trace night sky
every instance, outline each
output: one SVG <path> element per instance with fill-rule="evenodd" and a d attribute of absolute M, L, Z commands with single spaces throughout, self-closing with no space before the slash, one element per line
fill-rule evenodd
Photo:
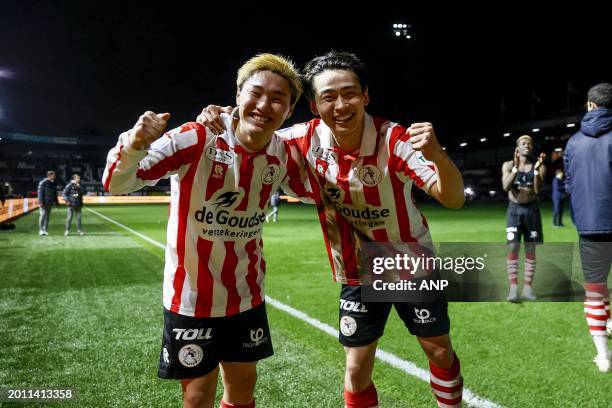
<path fill-rule="evenodd" d="M 505 122 L 530 121 L 532 92 L 542 101 L 535 105 L 538 117 L 547 117 L 565 108 L 568 80 L 579 94 L 571 96 L 572 107 L 583 105 L 587 89 L 596 82 L 612 81 L 612 70 L 605 60 L 609 59 L 611 34 L 608 15 L 591 3 L 578 3 L 570 8 L 539 10 L 494 4 L 490 9 L 439 5 L 426 9 L 411 9 L 376 1 L 376 8 L 315 10 L 312 2 L 284 2 L 280 8 L 262 3 L 247 7 L 235 2 L 213 9 L 208 2 L 121 2 L 3 1 L 0 5 L 0 130 L 57 136 L 79 136 L 113 141 L 119 132 L 130 127 L 144 110 L 172 112 L 171 127 L 194 119 L 201 108 L 210 103 L 234 104 L 236 70 L 245 60 L 259 52 L 274 52 L 290 56 L 301 66 L 314 56 L 332 49 L 356 52 L 370 69 L 370 112 L 407 124 L 416 121 L 433 121 L 442 142 L 449 142 L 465 134 L 499 125 L 501 96 L 506 100 Z M 412 40 L 395 38 L 392 23 L 410 23 Z M 311 119 L 306 103 L 302 100 L 292 122 Z"/>

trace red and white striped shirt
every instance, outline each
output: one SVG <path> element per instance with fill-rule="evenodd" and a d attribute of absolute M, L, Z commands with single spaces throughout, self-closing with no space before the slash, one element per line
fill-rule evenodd
<path fill-rule="evenodd" d="M 437 180 L 435 167 L 418 152 L 413 149 L 405 128 L 395 123 L 366 114 L 364 120 L 364 131 L 359 151 L 353 155 L 343 152 L 337 145 L 330 129 L 319 118 L 278 132 L 293 146 L 297 146 L 308 164 L 308 175 L 314 199 L 316 203 L 334 279 L 350 285 L 362 284 L 359 274 L 361 266 L 360 254 L 363 242 L 416 243 L 426 248 L 431 248 L 431 237 L 426 220 L 414 203 L 411 192 L 413 183 L 427 192 Z"/>
<path fill-rule="evenodd" d="M 264 301 L 264 285 L 265 263 L 263 254 L 262 229 L 270 195 L 281 185 L 283 189 L 296 195 L 306 195 L 304 188 L 299 182 L 299 153 L 291 155 L 289 146 L 275 133 L 266 149 L 258 152 L 249 151 L 238 142 L 232 130 L 231 116 L 223 115 L 228 131 L 217 136 L 198 123 L 188 123 L 167 133 L 152 144 L 148 151 L 131 149 L 127 132 L 121 134 L 118 143 L 109 153 L 103 179 L 105 190 L 121 194 L 135 191 L 145 186 L 155 185 L 160 179 L 171 177 L 171 199 L 168 222 L 163 291 L 163 304 L 166 309 L 184 315 L 199 317 L 216 317 L 233 315 L 251 309 Z"/>

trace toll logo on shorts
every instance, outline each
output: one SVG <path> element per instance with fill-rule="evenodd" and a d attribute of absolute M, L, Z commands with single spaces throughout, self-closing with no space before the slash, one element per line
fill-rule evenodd
<path fill-rule="evenodd" d="M 179 350 L 178 357 L 180 363 L 187 368 L 191 368 L 196 366 L 202 362 L 204 355 L 202 348 L 196 344 L 189 344 L 184 346 Z"/>
<path fill-rule="evenodd" d="M 171 331 L 176 334 L 175 337 L 176 340 L 188 340 L 186 341 L 195 340 L 205 340 L 212 339 L 212 328 L 204 329 L 205 328 L 195 329 L 186 329 L 176 328 Z"/>
<path fill-rule="evenodd" d="M 251 342 L 244 342 L 243 345 L 244 348 L 249 348 L 256 347 L 263 343 L 267 342 L 269 340 L 268 336 L 265 336 L 265 333 L 263 328 L 259 328 L 254 330 L 249 330 L 249 335 Z"/>
<path fill-rule="evenodd" d="M 347 337 L 351 336 L 356 332 L 357 328 L 357 323 L 355 319 L 353 317 L 349 316 L 343 316 L 340 321 L 340 330 L 343 335 Z"/>
<path fill-rule="evenodd" d="M 413 319 L 414 322 L 420 324 L 432 323 L 438 320 L 434 317 L 430 318 L 431 314 L 429 310 L 424 308 L 422 309 L 414 308 L 415 316 L 416 314 L 417 319 Z"/>
<path fill-rule="evenodd" d="M 364 304 L 360 303 L 361 302 L 349 301 L 344 299 L 340 299 L 340 308 L 346 311 L 352 311 L 360 313 L 367 313 L 368 311 Z"/>

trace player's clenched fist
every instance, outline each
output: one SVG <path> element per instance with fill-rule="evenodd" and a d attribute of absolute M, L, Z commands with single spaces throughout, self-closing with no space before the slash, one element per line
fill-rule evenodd
<path fill-rule="evenodd" d="M 169 113 L 158 114 L 148 111 L 141 115 L 135 125 L 129 132 L 129 139 L 132 148 L 140 150 L 148 146 L 160 137 L 165 131 L 170 115 Z"/>
<path fill-rule="evenodd" d="M 443 153 L 443 150 L 438 141 L 435 132 L 431 123 L 426 122 L 424 123 L 415 123 L 410 126 L 408 130 L 410 137 L 410 141 L 414 150 L 422 152 L 425 159 L 435 162 Z"/>

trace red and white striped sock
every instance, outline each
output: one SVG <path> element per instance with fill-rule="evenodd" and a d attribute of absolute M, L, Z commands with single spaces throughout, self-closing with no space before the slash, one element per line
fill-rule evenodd
<path fill-rule="evenodd" d="M 524 262 L 525 271 L 524 284 L 528 286 L 532 286 L 533 279 L 535 274 L 536 264 L 536 256 L 535 252 L 533 253 L 525 253 L 525 264 Z"/>
<path fill-rule="evenodd" d="M 220 408 L 255 408 L 256 406 L 255 401 L 254 399 L 251 403 L 247 404 L 240 405 L 230 404 L 222 400 L 221 401 Z"/>
<path fill-rule="evenodd" d="M 510 285 L 518 285 L 518 254 L 511 252 L 507 254 L 506 266 L 507 272 Z"/>
<path fill-rule="evenodd" d="M 360 392 L 354 393 L 350 392 L 345 388 L 344 392 L 345 408 L 378 408 L 378 401 L 377 392 L 375 387 L 373 383 L 365 390 Z"/>
<path fill-rule="evenodd" d="M 462 377 L 460 373 L 460 362 L 456 354 L 454 354 L 454 360 L 452 366 L 448 369 L 435 366 L 432 362 L 429 363 L 430 369 L 430 383 L 433 392 L 437 400 L 438 407 L 447 408 L 457 408 L 461 407 L 463 383 Z"/>
<path fill-rule="evenodd" d="M 606 322 L 610 316 L 610 295 L 607 283 L 585 283 L 584 286 L 585 295 L 584 302 L 584 311 L 587 323 L 592 336 L 606 336 Z M 606 301 L 608 305 L 606 308 Z"/>

